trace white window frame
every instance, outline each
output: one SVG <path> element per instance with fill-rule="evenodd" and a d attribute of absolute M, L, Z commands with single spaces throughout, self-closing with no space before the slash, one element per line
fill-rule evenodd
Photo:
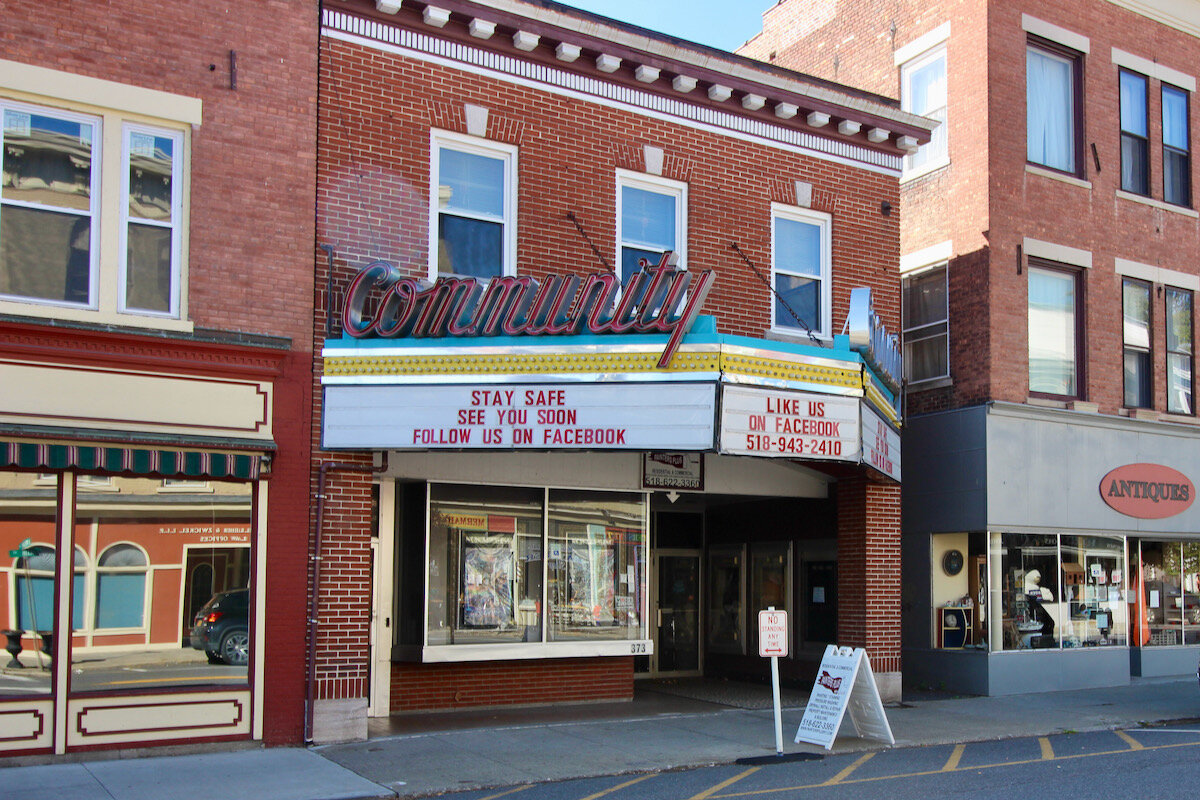
<path fill-rule="evenodd" d="M 94 174 L 92 242 L 92 301 L 88 306 L 0 295 L 0 314 L 191 333 L 195 326 L 188 318 L 188 256 L 192 130 L 203 123 L 201 99 L 0 59 L 0 103 L 7 105 L 27 104 L 47 114 L 64 117 L 85 115 L 100 121 L 93 140 L 93 170 Z M 126 262 L 121 250 L 121 226 L 123 129 L 125 124 L 145 124 L 179 136 L 174 187 L 180 197 L 175 275 L 178 288 L 173 315 L 121 310 L 121 276 Z"/>
<path fill-rule="evenodd" d="M 98 308 L 100 289 L 100 238 L 101 196 L 104 185 L 102 175 L 105 138 L 105 126 L 101 117 L 48 106 L 11 101 L 0 96 L 0 147 L 7 146 L 3 121 L 8 111 L 49 117 L 92 126 L 91 179 L 89 189 L 90 206 L 87 212 L 56 206 L 13 200 L 0 200 L 0 215 L 4 215 L 4 207 L 25 208 L 66 214 L 90 220 L 89 245 L 88 301 L 83 303 L 0 293 L 0 310 L 10 304 L 89 310 L 93 311 Z"/>
<path fill-rule="evenodd" d="M 808 335 L 804 330 L 794 325 L 784 325 L 776 316 L 775 278 L 777 274 L 791 275 L 812 278 L 809 274 L 779 268 L 779 253 L 775 234 L 777 218 L 815 225 L 820 228 L 821 246 L 819 277 L 821 282 L 820 295 L 821 325 L 812 329 L 813 334 L 823 340 L 831 340 L 832 312 L 832 216 L 827 213 L 772 202 L 770 223 L 771 239 L 772 269 L 770 282 L 771 292 L 769 299 L 771 314 L 771 331 L 776 334 L 807 339 Z"/>
<path fill-rule="evenodd" d="M 428 274 L 430 280 L 437 280 L 440 275 L 438 270 L 439 186 L 440 150 L 444 148 L 500 160 L 504 163 L 504 212 L 500 220 L 482 216 L 476 218 L 494 222 L 499 221 L 504 227 L 502 238 L 502 259 L 501 276 L 516 275 L 518 180 L 518 147 L 483 138 L 432 128 L 430 136 L 429 229 L 429 251 Z M 472 217 L 455 212 L 458 216 Z"/>
<path fill-rule="evenodd" d="M 682 182 L 644 173 L 639 173 L 619 168 L 616 172 L 616 187 L 615 191 L 616 205 L 616 235 L 615 270 L 620 278 L 622 265 L 622 251 L 627 246 L 639 249 L 647 249 L 638 243 L 626 241 L 622 227 L 623 211 L 622 190 L 627 187 L 671 197 L 675 200 L 675 229 L 676 233 L 674 251 L 678 257 L 677 269 L 687 270 L 687 184 Z"/>
<path fill-rule="evenodd" d="M 182 180 L 178 172 L 184 149 L 183 133 L 179 131 L 137 124 L 126 123 L 122 126 L 120 232 L 119 248 L 120 260 L 118 306 L 120 312 L 156 317 L 175 318 L 179 317 L 182 247 L 182 221 L 183 217 Z M 171 200 L 170 204 L 171 218 L 169 222 L 129 217 L 130 142 L 133 134 L 140 134 L 171 139 L 173 146 Z M 130 307 L 128 301 L 128 234 L 131 223 L 169 229 L 171 233 L 171 277 L 168 301 L 169 308 L 166 312 Z"/>
<path fill-rule="evenodd" d="M 933 152 L 934 140 L 922 146 L 916 153 L 904 156 L 902 180 L 909 180 L 929 173 L 946 166 L 950 163 L 948 136 L 948 58 L 946 41 L 943 40 L 900 65 L 901 79 L 901 102 L 903 110 L 926 115 L 940 110 L 942 114 L 941 123 L 933 134 L 940 145 L 940 151 Z M 943 81 L 945 85 L 946 94 L 940 107 L 929 110 L 914 110 L 912 106 L 911 80 L 914 73 L 938 61 L 942 62 Z M 917 154 L 922 154 L 928 159 L 922 163 L 913 165 Z"/>

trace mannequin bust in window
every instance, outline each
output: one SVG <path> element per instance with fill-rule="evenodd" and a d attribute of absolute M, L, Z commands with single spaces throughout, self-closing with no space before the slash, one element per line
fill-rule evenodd
<path fill-rule="evenodd" d="M 1043 602 L 1054 602 L 1054 596 L 1052 591 L 1040 585 L 1041 575 L 1040 570 L 1034 569 L 1025 574 L 1024 589 L 1029 602 L 1033 618 L 1042 624 L 1041 633 L 1033 647 L 1053 647 L 1053 636 L 1055 625 L 1053 617 L 1043 606 Z"/>

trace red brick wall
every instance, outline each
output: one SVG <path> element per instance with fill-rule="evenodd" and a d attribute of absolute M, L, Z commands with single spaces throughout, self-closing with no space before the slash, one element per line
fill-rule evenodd
<path fill-rule="evenodd" d="M 765 59 L 774 51 L 776 63 L 888 94 L 899 92 L 899 71 L 893 64 L 893 51 L 947 20 L 953 25 L 948 47 L 950 167 L 902 185 L 902 253 L 950 239 L 956 254 L 950 266 L 951 387 L 909 395 L 909 414 L 975 404 L 991 399 L 1024 403 L 1028 397 L 1027 269 L 1018 269 L 1020 243 L 1026 237 L 1091 251 L 1094 265 L 1085 275 L 1086 318 L 1085 399 L 1097 403 L 1102 414 L 1120 414 L 1122 406 L 1121 278 L 1113 272 L 1115 257 L 1195 275 L 1200 271 L 1200 220 L 1116 196 L 1120 179 L 1118 67 L 1111 62 L 1114 47 L 1193 76 L 1200 51 L 1196 38 L 1107 2 L 1082 0 L 1053 4 L 1014 0 L 995 1 L 889 2 L 870 0 L 837 4 L 837 16 L 820 14 L 835 3 L 784 0 L 763 17 L 770 29 L 746 46 L 744 53 Z M 1090 38 L 1090 52 L 1084 59 L 1084 170 L 1090 189 L 1026 172 L 1024 31 L 1021 26 L 1022 12 Z M 1152 198 L 1162 200 L 1160 81 L 1150 80 L 1150 169 Z M 1153 353 L 1156 410 L 1166 411 L 1164 301 L 1154 294 Z M 1193 101 L 1190 127 L 1194 136 L 1198 119 Z M 1197 186 L 1196 159 L 1192 159 L 1193 186 Z M 1100 166 L 1097 170 L 1090 151 L 1094 145 Z"/>
<path fill-rule="evenodd" d="M 806 180 L 814 185 L 814 208 L 833 214 L 834 328 L 845 318 L 852 286 L 874 286 L 888 328 L 898 325 L 896 248 L 899 234 L 898 217 L 880 213 L 881 202 L 898 203 L 897 184 L 893 178 L 594 104 L 326 38 L 323 42 L 318 241 L 336 247 L 339 286 L 370 258 L 386 258 L 412 274 L 427 274 L 429 139 L 431 127 L 465 133 L 464 102 L 489 108 L 489 139 L 519 145 L 518 266 L 522 273 L 543 274 L 550 270 L 588 272 L 605 268 L 565 215 L 572 211 L 610 264 L 615 254 L 615 169 L 643 170 L 642 145 L 662 147 L 666 154 L 664 176 L 688 183 L 688 258 L 691 268 L 713 268 L 719 275 L 704 312 L 717 315 L 718 332 L 759 336 L 770 326 L 769 295 L 759 280 L 729 247 L 735 242 L 767 276 L 770 272 L 770 202 L 795 203 L 792 180 Z"/>
<path fill-rule="evenodd" d="M 633 695 L 633 657 L 611 657 L 522 661 L 425 664 L 394 663 L 391 667 L 391 712 L 396 713 L 434 709 L 446 709 L 494 706 L 631 700 Z"/>
<path fill-rule="evenodd" d="M 605 266 L 566 215 L 573 213 L 610 265 L 616 251 L 616 169 L 644 172 L 643 145 L 664 149 L 664 177 L 687 182 L 688 265 L 694 269 L 714 269 L 719 277 L 703 311 L 714 315 L 720 333 L 762 336 L 770 326 L 771 296 L 729 245 L 736 243 L 768 277 L 771 266 L 770 202 L 794 204 L 794 180 L 813 184 L 813 207 L 833 216 L 833 332 L 840 332 L 853 286 L 870 286 L 888 328 L 898 327 L 898 214 L 883 215 L 881 205 L 899 203 L 896 178 L 590 102 L 326 37 L 321 42 L 321 99 L 318 135 L 318 243 L 335 248 L 334 300 L 357 269 L 374 259 L 388 259 L 410 275 L 427 276 L 429 209 L 430 129 L 466 133 L 464 103 L 488 108 L 487 138 L 519 147 L 517 269 L 523 274 L 597 271 Z M 632 662 L 628 657 L 569 660 L 392 665 L 392 711 L 626 698 L 632 693 Z M 331 473 L 324 533 L 326 544 L 318 660 L 319 698 L 361 696 L 366 691 L 368 618 L 364 603 L 370 580 L 369 481 Z M 323 337 L 327 256 L 317 251 L 318 338 Z"/>
<path fill-rule="evenodd" d="M 900 596 L 901 574 L 900 521 L 900 485 L 888 482 L 877 482 L 862 475 L 841 477 L 836 484 L 838 543 L 838 645 L 866 648 L 875 672 L 899 672 L 901 667 L 900 642 Z"/>
<path fill-rule="evenodd" d="M 188 281 L 190 317 L 197 327 L 289 338 L 292 347 L 275 382 L 274 435 L 278 445 L 269 491 L 267 564 L 269 602 L 266 609 L 268 674 L 265 701 L 265 737 L 271 743 L 296 742 L 301 736 L 304 690 L 304 655 L 310 423 L 313 211 L 311 199 L 315 180 L 314 122 L 316 95 L 317 3 L 286 1 L 173 3 L 170 8 L 147 0 L 83 3 L 53 2 L 7 4 L 0 20 L 0 48 L 5 59 L 197 98 L 203 101 L 203 122 L 192 129 Z M 230 50 L 237 54 L 237 86 L 231 89 Z"/>

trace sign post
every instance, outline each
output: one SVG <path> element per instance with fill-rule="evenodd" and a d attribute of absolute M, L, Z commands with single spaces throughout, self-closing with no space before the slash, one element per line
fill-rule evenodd
<path fill-rule="evenodd" d="M 777 755 L 783 755 L 783 747 L 780 690 L 778 666 L 778 658 L 788 656 L 788 641 L 787 612 L 783 610 L 776 610 L 773 606 L 759 613 L 759 657 L 770 657 L 771 663 L 775 733 Z"/>
<path fill-rule="evenodd" d="M 796 744 L 802 741 L 823 746 L 827 751 L 832 748 L 845 713 L 848 709 L 856 731 L 860 737 L 884 741 L 894 745 L 895 741 L 880 697 L 867 654 L 863 648 L 838 647 L 832 644 L 827 646 L 806 709 L 795 738 Z"/>

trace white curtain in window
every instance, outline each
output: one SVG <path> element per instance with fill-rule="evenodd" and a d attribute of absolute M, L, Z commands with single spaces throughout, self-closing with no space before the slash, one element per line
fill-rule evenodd
<path fill-rule="evenodd" d="M 1074 117 L 1072 75 L 1073 67 L 1071 61 L 1031 47 L 1027 49 L 1027 161 L 1068 172 L 1075 172 L 1074 149 Z"/>

